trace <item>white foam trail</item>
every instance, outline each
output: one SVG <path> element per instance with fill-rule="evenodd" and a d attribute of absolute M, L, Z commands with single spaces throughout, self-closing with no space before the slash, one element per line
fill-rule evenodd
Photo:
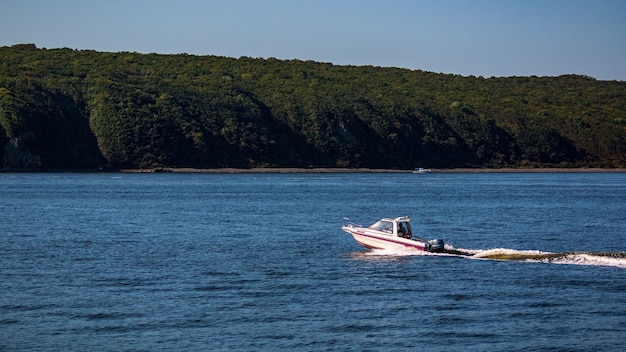
<path fill-rule="evenodd" d="M 591 254 L 583 253 L 575 253 L 573 254 L 569 254 L 562 257 L 556 258 L 552 260 L 547 260 L 546 262 L 561 264 L 585 265 L 598 266 L 610 266 L 622 268 L 626 268 L 626 258 L 617 258 L 604 256 L 600 256 Z"/>
<path fill-rule="evenodd" d="M 445 248 L 450 253 L 436 253 L 424 251 L 419 251 L 409 248 L 383 249 L 375 249 L 362 253 L 363 256 L 373 257 L 426 256 L 460 256 L 473 259 L 545 263 L 596 266 L 608 266 L 622 268 L 626 268 L 626 253 L 619 252 L 611 253 L 594 253 L 582 252 L 560 253 L 548 252 L 537 250 L 519 250 L 504 248 L 497 248 L 482 250 L 455 248 L 446 244 Z"/>
<path fill-rule="evenodd" d="M 556 253 L 538 251 L 540 250 L 518 250 L 503 248 L 493 248 L 495 249 L 483 250 L 463 250 L 470 253 L 474 253 L 474 258 L 487 258 L 501 256 L 517 256 L 521 257 L 528 256 L 529 258 L 535 256 L 552 255 Z"/>
<path fill-rule="evenodd" d="M 615 253 L 587 253 L 583 252 L 561 253 L 546 252 L 537 250 L 518 250 L 503 248 L 497 248 L 486 250 L 462 250 L 475 254 L 470 258 L 483 259 L 519 261 L 579 265 L 600 266 L 609 266 L 622 268 L 626 268 L 626 255 Z"/>

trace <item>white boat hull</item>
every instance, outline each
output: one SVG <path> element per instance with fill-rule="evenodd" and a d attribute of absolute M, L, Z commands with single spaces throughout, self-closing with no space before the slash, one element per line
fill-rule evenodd
<path fill-rule="evenodd" d="M 351 226 L 343 226 L 342 230 L 352 235 L 356 242 L 367 248 L 374 249 L 404 249 L 409 248 L 421 251 L 425 251 L 428 245 L 421 241 L 377 233 L 366 228 Z"/>

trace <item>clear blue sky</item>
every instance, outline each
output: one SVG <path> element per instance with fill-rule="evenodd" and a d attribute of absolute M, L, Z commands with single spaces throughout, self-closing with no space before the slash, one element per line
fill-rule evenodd
<path fill-rule="evenodd" d="M 554 76 L 564 74 L 582 74 L 605 80 L 626 80 L 626 0 L 282 0 L 0 0 L 0 47 L 29 42 L 47 48 L 91 49 L 101 51 L 128 51 L 146 53 L 181 53 L 235 57 L 246 56 L 252 57 L 311 60 L 342 65 L 364 65 L 400 67 L 468 76 Z"/>

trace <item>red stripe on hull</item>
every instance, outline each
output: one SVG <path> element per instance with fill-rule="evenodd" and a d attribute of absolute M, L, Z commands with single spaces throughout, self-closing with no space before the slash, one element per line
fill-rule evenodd
<path fill-rule="evenodd" d="M 358 232 L 350 232 L 357 243 L 358 243 L 364 247 L 372 249 L 385 249 L 385 247 L 375 247 L 364 243 L 358 240 L 355 236 L 361 236 L 370 238 L 395 244 L 396 245 L 401 245 L 405 247 L 413 248 L 417 250 L 425 251 L 425 246 L 420 246 L 416 244 L 414 245 L 412 244 L 394 240 L 390 238 L 389 239 Z"/>

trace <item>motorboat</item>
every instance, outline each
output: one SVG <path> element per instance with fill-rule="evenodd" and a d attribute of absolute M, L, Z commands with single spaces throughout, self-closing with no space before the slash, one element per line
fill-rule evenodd
<path fill-rule="evenodd" d="M 419 167 L 414 169 L 413 173 L 421 174 L 426 173 L 431 173 L 432 171 L 432 170 L 424 168 Z"/>
<path fill-rule="evenodd" d="M 407 216 L 392 218 L 384 218 L 367 227 L 351 223 L 340 228 L 354 237 L 357 243 L 367 248 L 374 249 L 413 249 L 421 251 L 436 252 L 444 252 L 444 241 L 440 239 L 435 239 L 427 241 L 418 237 L 413 236 L 410 224 L 410 218 Z"/>

